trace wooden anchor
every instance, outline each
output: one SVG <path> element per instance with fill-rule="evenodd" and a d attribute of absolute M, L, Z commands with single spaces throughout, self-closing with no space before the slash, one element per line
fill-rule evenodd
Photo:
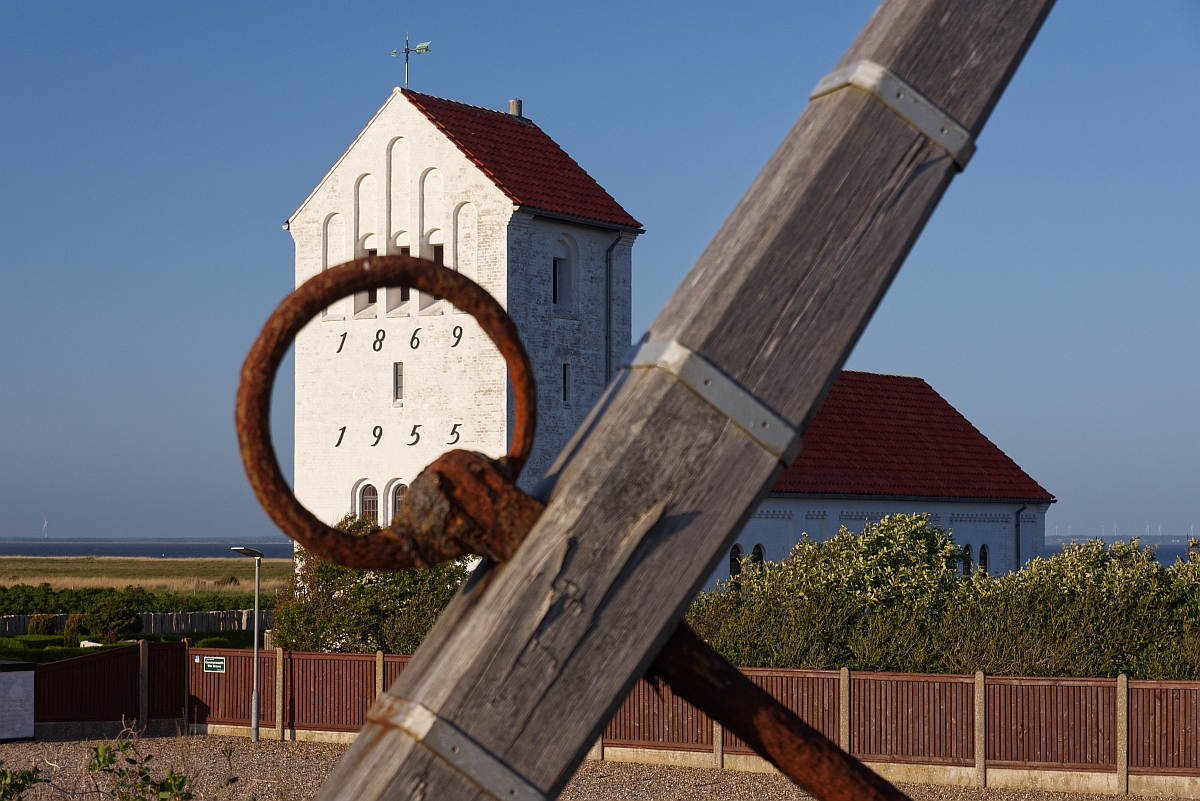
<path fill-rule="evenodd" d="M 967 164 L 980 131 L 1052 6 L 1052 0 L 884 0 L 832 74 L 818 84 L 810 104 L 529 499 L 515 489 L 525 434 L 515 429 L 513 449 L 500 461 L 451 452 L 427 468 L 422 490 L 401 521 L 364 544 L 335 539 L 287 491 L 267 434 L 271 378 L 295 332 L 330 300 L 370 287 L 407 284 L 447 299 L 476 316 L 507 361 L 515 393 L 532 378 L 521 374 L 519 343 L 479 288 L 450 271 L 431 271 L 415 258 L 374 256 L 327 271 L 301 287 L 273 314 L 243 368 L 237 411 L 238 434 L 252 485 L 279 526 L 318 553 L 339 554 L 354 567 L 421 564 L 460 552 L 488 555 L 443 614 L 396 683 L 375 704 L 359 737 L 317 798 L 545 799 L 557 796 L 638 677 L 652 674 L 729 728 L 819 799 L 904 797 L 781 707 L 681 626 L 682 616 L 780 471 L 800 450 L 800 437 L 950 181 Z M 364 563 L 379 552 L 392 561 Z M 294 505 L 276 503 L 282 490 Z"/>

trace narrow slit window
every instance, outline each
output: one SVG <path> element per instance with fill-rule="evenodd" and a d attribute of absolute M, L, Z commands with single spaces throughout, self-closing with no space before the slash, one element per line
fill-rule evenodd
<path fill-rule="evenodd" d="M 393 365 L 393 401 L 400 401 L 404 399 L 403 363 L 398 362 Z"/>
<path fill-rule="evenodd" d="M 981 572 L 986 575 L 989 571 L 989 552 L 986 545 L 981 545 L 979 551 L 978 567 Z"/>
<path fill-rule="evenodd" d="M 367 290 L 367 301 L 368 305 L 372 305 L 377 302 L 378 294 L 377 288 L 374 288 Z M 369 258 L 377 255 L 377 249 L 367 249 L 365 252 L 365 256 Z"/>
<path fill-rule="evenodd" d="M 432 246 L 433 253 L 433 257 L 432 261 L 439 266 L 444 266 L 444 245 L 438 244 Z"/>
<path fill-rule="evenodd" d="M 552 274 L 552 302 L 557 306 L 560 302 L 560 293 L 561 277 L 564 271 L 566 259 L 556 258 L 553 259 Z"/>
<path fill-rule="evenodd" d="M 404 316 L 401 307 L 410 300 L 410 289 L 406 286 L 401 287 L 390 287 L 385 290 L 387 302 L 387 312 L 393 316 Z M 409 256 L 411 251 L 409 247 L 401 247 L 396 250 L 397 255 L 405 256 Z"/>
<path fill-rule="evenodd" d="M 410 289 L 408 286 L 400 287 L 400 302 L 408 302 L 410 298 Z M 411 256 L 411 249 L 408 247 L 401 247 L 399 251 L 399 255 L 404 256 Z"/>
<path fill-rule="evenodd" d="M 571 401 L 571 365 L 565 362 L 562 366 L 562 398 L 564 405 L 569 405 Z"/>
<path fill-rule="evenodd" d="M 972 571 L 972 547 L 968 544 L 963 547 L 963 576 L 969 576 Z"/>

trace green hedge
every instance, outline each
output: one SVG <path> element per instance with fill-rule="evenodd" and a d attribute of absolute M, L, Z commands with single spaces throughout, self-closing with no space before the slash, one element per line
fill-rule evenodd
<path fill-rule="evenodd" d="M 25 614 L 53 614 L 57 613 L 80 614 L 86 613 L 100 603 L 114 596 L 126 596 L 139 612 L 155 612 L 166 613 L 237 610 L 253 608 L 253 591 L 237 593 L 208 591 L 196 592 L 151 592 L 138 587 L 128 587 L 121 591 L 113 588 L 53 589 L 47 582 L 36 586 L 20 584 L 9 587 L 0 586 L 0 615 Z M 273 608 L 275 598 L 274 594 L 262 594 L 262 608 Z"/>
<path fill-rule="evenodd" d="M 413 653 L 467 576 L 465 560 L 453 561 L 434 568 L 397 571 L 359 571 L 340 566 L 299 551 L 296 556 L 297 569 L 287 590 L 280 595 L 275 608 L 274 638 L 278 645 L 288 650 L 311 651 Z M 374 524 L 365 518 L 347 517 L 337 524 L 337 528 L 358 535 L 366 535 Z"/>
<path fill-rule="evenodd" d="M 930 524 L 927 516 L 899 515 L 869 526 L 861 536 L 843 529 L 824 544 L 803 540 L 786 561 L 746 566 L 737 587 L 726 583 L 698 598 L 687 615 L 692 626 L 713 647 L 739 666 L 896 671 L 1038 676 L 1114 676 L 1123 672 L 1136 679 L 1200 679 L 1200 553 L 1164 569 L 1136 540 L 1106 546 L 1100 540 L 1079 544 L 1046 559 L 1034 559 L 1021 571 L 1003 576 L 961 575 L 962 554 L 947 531 Z"/>

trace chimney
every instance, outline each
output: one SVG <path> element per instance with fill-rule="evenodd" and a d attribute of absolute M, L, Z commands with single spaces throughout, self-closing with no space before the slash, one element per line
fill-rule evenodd
<path fill-rule="evenodd" d="M 508 113 L 518 118 L 522 118 L 522 101 L 519 99 L 511 99 L 509 102 L 509 106 Z"/>

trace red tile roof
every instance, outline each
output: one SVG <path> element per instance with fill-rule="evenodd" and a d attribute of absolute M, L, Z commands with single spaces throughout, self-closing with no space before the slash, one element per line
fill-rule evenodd
<path fill-rule="evenodd" d="M 789 493 L 1050 501 L 1054 498 L 925 382 L 919 378 L 846 371 L 839 376 L 804 436 L 804 448 L 794 463 L 784 471 L 771 491 Z"/>
<path fill-rule="evenodd" d="M 581 167 L 532 121 L 505 113 L 405 90 L 403 95 L 436 126 L 507 195 L 517 204 L 542 210 L 640 229 L 640 223 L 630 215 Z"/>

